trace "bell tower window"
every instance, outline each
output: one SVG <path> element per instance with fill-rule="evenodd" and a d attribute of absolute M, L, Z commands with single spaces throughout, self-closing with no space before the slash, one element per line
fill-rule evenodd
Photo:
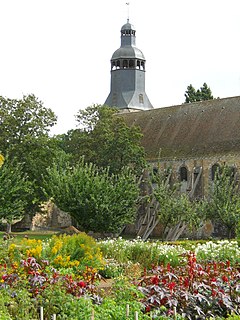
<path fill-rule="evenodd" d="M 126 68 L 128 68 L 128 60 L 123 60 L 123 66 L 124 70 Z"/>
<path fill-rule="evenodd" d="M 129 68 L 134 68 L 135 66 L 135 62 L 132 58 L 130 61 L 129 59 Z"/>

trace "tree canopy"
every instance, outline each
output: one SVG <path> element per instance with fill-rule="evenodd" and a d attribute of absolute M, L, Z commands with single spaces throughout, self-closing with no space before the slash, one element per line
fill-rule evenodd
<path fill-rule="evenodd" d="M 196 90 L 191 83 L 187 88 L 187 89 L 185 93 L 185 103 L 190 103 L 198 101 L 211 100 L 213 99 L 212 93 L 210 87 L 205 83 L 204 82 L 203 86 Z"/>
<path fill-rule="evenodd" d="M 217 170 L 214 177 L 214 182 L 210 189 L 208 208 L 208 214 L 210 218 L 214 221 L 219 223 L 227 228 L 229 239 L 233 236 L 236 227 L 240 220 L 240 183 L 235 174 L 233 169 L 225 165 Z"/>
<path fill-rule="evenodd" d="M 69 213 L 78 223 L 83 229 L 99 232 L 109 232 L 113 233 L 121 231 L 121 228 L 126 224 L 134 221 L 136 213 L 136 201 L 138 197 L 139 189 L 134 175 L 129 168 L 123 168 L 119 174 L 111 174 L 108 168 L 99 168 L 95 165 L 91 163 L 85 163 L 83 158 L 73 167 L 64 153 L 62 153 L 54 164 L 48 170 L 48 174 L 45 178 L 45 189 L 49 197 L 52 197 L 59 208 Z"/>
<path fill-rule="evenodd" d="M 6 159 L 0 170 L 0 218 L 6 220 L 9 225 L 12 225 L 13 220 L 21 218 L 24 214 L 27 207 L 29 203 L 29 199 L 32 199 L 32 185 L 27 176 L 23 171 L 23 165 L 18 163 L 12 162 Z"/>
<path fill-rule="evenodd" d="M 188 228 L 189 231 L 194 228 L 198 227 L 203 217 L 202 211 L 202 203 L 198 201 L 191 201 L 188 195 L 180 192 L 180 187 L 178 183 L 170 183 L 170 180 L 166 178 L 166 177 L 162 171 L 154 175 L 155 186 L 153 189 L 153 193 L 155 197 L 159 204 L 159 208 L 158 213 L 159 221 L 163 228 L 163 239 L 170 240 L 177 240 L 180 235 Z"/>
<path fill-rule="evenodd" d="M 141 140 L 142 134 L 139 127 L 134 126 L 128 127 L 123 118 L 119 115 L 115 109 L 106 106 L 94 105 L 82 110 L 80 110 L 77 115 L 76 118 L 80 127 L 79 129 L 69 131 L 68 133 L 59 137 L 61 146 L 65 152 L 72 154 L 74 162 L 75 164 L 81 156 L 84 156 L 86 162 L 91 162 L 100 167 L 109 167 L 111 172 L 119 173 L 124 166 L 129 166 L 137 172 L 141 171 L 145 164 L 144 150 L 141 144 Z"/>
<path fill-rule="evenodd" d="M 54 139 L 49 137 L 49 130 L 56 122 L 56 117 L 51 109 L 44 107 L 42 102 L 37 99 L 34 95 L 23 96 L 23 99 L 11 99 L 0 97 L 0 143 L 1 151 L 4 155 L 8 155 L 8 159 L 17 163 L 22 163 L 22 169 L 33 183 L 34 195 L 32 196 L 36 199 L 42 199 L 43 195 L 41 189 L 42 175 L 55 156 L 57 148 L 57 144 Z M 32 206 L 33 202 L 29 201 L 29 211 Z"/>

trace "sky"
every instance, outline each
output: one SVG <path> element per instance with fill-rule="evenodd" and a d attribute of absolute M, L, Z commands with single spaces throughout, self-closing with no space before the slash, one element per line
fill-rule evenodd
<path fill-rule="evenodd" d="M 146 59 L 146 71 L 145 80 L 146 92 L 154 108 L 165 107 L 184 103 L 184 93 L 190 83 L 198 90 L 205 81 L 211 89 L 214 97 L 222 98 L 240 95 L 240 0 L 131 0 L 129 6 L 122 0 L 0 0 L 0 96 L 21 99 L 23 95 L 34 94 L 47 108 L 51 108 L 58 117 L 58 124 L 51 130 L 52 134 L 66 133 L 68 130 L 76 128 L 77 123 L 75 117 L 78 111 L 94 104 L 104 104 L 110 90 L 110 60 L 114 51 L 120 47 L 120 29 L 127 21 L 128 16 L 136 31 L 136 45 L 143 53 Z"/>

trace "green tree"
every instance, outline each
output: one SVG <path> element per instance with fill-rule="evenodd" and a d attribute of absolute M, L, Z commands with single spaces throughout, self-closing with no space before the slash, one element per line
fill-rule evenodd
<path fill-rule="evenodd" d="M 188 195 L 179 191 L 179 184 L 171 184 L 164 174 L 160 172 L 155 175 L 155 181 L 156 185 L 153 189 L 153 194 L 159 204 L 158 214 L 159 222 L 163 228 L 163 239 L 168 240 L 177 240 L 186 229 L 190 230 L 198 227 L 203 217 L 203 211 L 202 202 L 198 201 L 191 201 L 188 196 Z"/>
<path fill-rule="evenodd" d="M 56 154 L 57 146 L 55 139 L 49 137 L 49 130 L 56 122 L 56 117 L 51 109 L 44 107 L 42 102 L 37 99 L 34 95 L 28 95 L 19 100 L 0 97 L 0 140 L 1 152 L 8 154 L 8 158 L 14 160 L 23 164 L 22 170 L 27 174 L 30 180 L 34 182 L 33 185 L 34 192 L 33 197 L 39 200 L 43 198 L 43 194 L 41 190 L 41 174 L 44 173 Z M 32 198 L 29 202 L 29 210 L 34 208 Z"/>
<path fill-rule="evenodd" d="M 91 162 L 100 167 L 109 167 L 111 172 L 119 173 L 124 166 L 129 166 L 137 172 L 140 172 L 145 165 L 145 155 L 143 147 L 141 145 L 141 139 L 142 135 L 139 127 L 133 126 L 128 128 L 122 116 L 118 115 L 116 110 L 107 106 L 93 105 L 84 110 L 80 110 L 76 116 L 80 129 L 70 131 L 65 135 L 59 136 L 60 144 L 64 151 L 73 155 L 74 163 L 76 163 L 80 157 L 84 155 L 86 162 Z"/>
<path fill-rule="evenodd" d="M 27 175 L 23 171 L 23 165 L 18 163 L 12 162 L 6 159 L 0 170 L 0 218 L 7 221 L 8 227 L 8 232 L 11 232 L 11 225 L 14 220 L 21 218 L 24 214 L 30 198 L 32 197 L 32 187 L 31 183 L 28 179 Z"/>
<path fill-rule="evenodd" d="M 209 217 L 215 222 L 219 222 L 227 228 L 228 238 L 232 237 L 240 219 L 240 196 L 239 192 L 240 184 L 236 177 L 233 170 L 226 166 L 224 166 L 217 170 L 214 178 L 214 182 L 210 189 L 209 195 L 208 212 Z"/>
<path fill-rule="evenodd" d="M 82 158 L 74 167 L 70 165 L 68 156 L 62 154 L 54 165 L 48 169 L 48 176 L 45 177 L 45 188 L 49 197 L 52 197 L 57 206 L 61 209 L 67 212 L 86 230 L 90 230 L 98 232 L 112 232 L 110 233 L 120 232 L 121 228 L 126 224 L 134 221 L 136 213 L 136 202 L 139 191 L 137 183 L 135 181 L 135 176 L 131 173 L 130 169 L 124 168 L 117 174 L 111 174 L 108 168 L 99 168 L 95 165 L 90 163 L 85 163 Z"/>
<path fill-rule="evenodd" d="M 213 99 L 212 93 L 210 87 L 209 88 L 205 82 L 203 85 L 203 86 L 196 90 L 191 83 L 187 88 L 187 89 L 185 93 L 185 103 L 190 103 L 198 101 L 210 100 Z"/>

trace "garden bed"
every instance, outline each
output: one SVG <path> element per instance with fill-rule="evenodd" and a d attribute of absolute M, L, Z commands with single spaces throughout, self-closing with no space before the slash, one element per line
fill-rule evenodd
<path fill-rule="evenodd" d="M 240 249 L 237 241 L 224 241 L 200 243 L 183 243 L 175 245 L 162 243 L 157 241 L 142 242 L 141 239 L 125 240 L 120 238 L 98 242 L 83 233 L 71 236 L 54 236 L 45 240 L 25 238 L 21 240 L 14 238 L 1 242 L 0 265 L 0 320 L 39 319 L 39 309 L 43 306 L 45 314 L 44 319 L 49 320 L 55 314 L 57 319 L 90 319 L 94 315 L 94 320 L 117 319 L 126 319 L 126 313 L 129 308 L 127 319 L 135 319 L 137 314 L 138 319 L 222 319 L 226 318 L 237 319 L 240 315 Z"/>

